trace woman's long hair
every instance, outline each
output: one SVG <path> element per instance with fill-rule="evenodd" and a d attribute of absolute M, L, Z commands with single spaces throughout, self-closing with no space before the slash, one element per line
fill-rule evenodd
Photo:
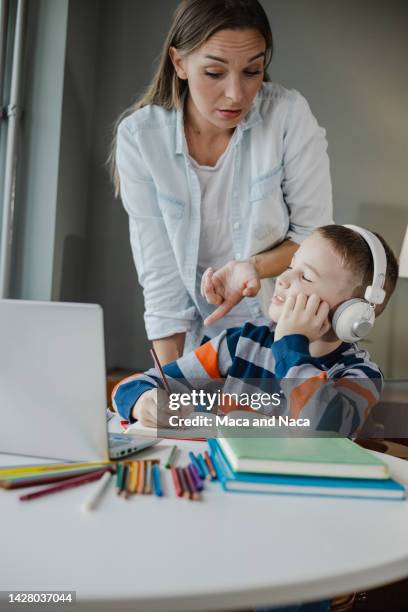
<path fill-rule="evenodd" d="M 169 51 L 170 47 L 174 47 L 182 54 L 187 54 L 198 48 L 217 32 L 226 29 L 257 29 L 265 39 L 266 49 L 264 76 L 263 80 L 268 82 L 269 78 L 266 70 L 272 57 L 273 49 L 273 43 L 272 34 L 269 22 L 264 10 L 258 0 L 183 0 L 176 10 L 161 53 L 158 67 L 150 84 L 142 97 L 121 113 L 115 123 L 112 146 L 108 161 L 114 186 L 115 196 L 119 195 L 120 185 L 119 176 L 116 164 L 116 146 L 117 128 L 122 119 L 138 109 L 151 104 L 159 105 L 166 109 L 179 109 L 184 92 L 187 87 L 187 81 L 178 77 L 170 58 Z"/>

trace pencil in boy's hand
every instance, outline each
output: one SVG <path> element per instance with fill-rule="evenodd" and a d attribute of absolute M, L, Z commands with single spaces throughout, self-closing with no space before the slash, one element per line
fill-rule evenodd
<path fill-rule="evenodd" d="M 153 347 L 150 349 L 150 353 L 152 357 L 156 367 L 159 371 L 165 389 L 169 396 L 171 394 L 171 390 L 169 384 L 159 360 L 155 350 Z"/>
<path fill-rule="evenodd" d="M 20 496 L 20 501 L 26 501 L 50 494 L 57 493 L 64 490 L 82 485 L 100 479 L 102 475 L 106 472 L 106 469 L 103 470 L 74 478 L 62 482 L 50 487 L 43 488 L 34 492 Z"/>

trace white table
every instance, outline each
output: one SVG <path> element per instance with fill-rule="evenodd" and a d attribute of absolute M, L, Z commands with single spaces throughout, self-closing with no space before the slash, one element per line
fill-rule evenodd
<path fill-rule="evenodd" d="M 155 611 L 229 609 L 315 600 L 396 580 L 408 575 L 408 502 L 329 499 L 223 493 L 218 483 L 208 483 L 201 503 L 176 498 L 167 469 L 164 481 L 165 497 L 134 496 L 125 502 L 110 489 L 96 512 L 83 514 L 80 509 L 93 484 L 26 503 L 18 502 L 18 492 L 0 490 L 0 590 L 75 590 L 81 605 L 72 609 Z M 408 483 L 408 463 L 388 456 L 382 456 L 399 479 Z M 162 441 L 157 447 L 139 454 L 144 457 L 161 454 L 165 460 L 172 441 Z M 187 462 L 187 448 L 203 449 L 205 443 L 184 441 L 182 462 Z M 0 455 L 0 464 L 17 464 L 17 457 Z"/>

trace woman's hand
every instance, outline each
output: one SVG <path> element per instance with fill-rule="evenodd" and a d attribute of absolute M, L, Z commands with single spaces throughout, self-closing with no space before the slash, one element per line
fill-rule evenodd
<path fill-rule="evenodd" d="M 259 291 L 261 286 L 259 276 L 254 264 L 247 261 L 238 261 L 232 260 L 215 272 L 211 267 L 204 272 L 201 283 L 201 295 L 206 298 L 209 303 L 218 305 L 218 307 L 210 316 L 205 319 L 204 324 L 209 326 L 224 316 L 244 297 L 254 297 Z"/>

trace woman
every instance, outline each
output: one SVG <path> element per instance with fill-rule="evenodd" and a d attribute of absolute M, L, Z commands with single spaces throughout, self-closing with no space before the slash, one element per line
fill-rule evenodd
<path fill-rule="evenodd" d="M 211 336 L 223 329 L 251 320 L 259 323 L 264 318 L 261 300 L 272 293 L 274 277 L 287 267 L 297 246 L 316 226 L 331 223 L 332 211 L 331 188 L 325 131 L 319 127 L 304 98 L 297 92 L 270 82 L 266 70 L 272 55 L 273 46 L 270 24 L 258 0 L 186 0 L 178 7 L 164 45 L 158 70 L 145 95 L 120 118 L 112 159 L 116 188 L 129 215 L 131 243 L 139 279 L 144 291 L 146 331 L 162 362 L 172 361 L 182 354 L 188 332 L 188 349 L 201 342 L 204 332 Z"/>

